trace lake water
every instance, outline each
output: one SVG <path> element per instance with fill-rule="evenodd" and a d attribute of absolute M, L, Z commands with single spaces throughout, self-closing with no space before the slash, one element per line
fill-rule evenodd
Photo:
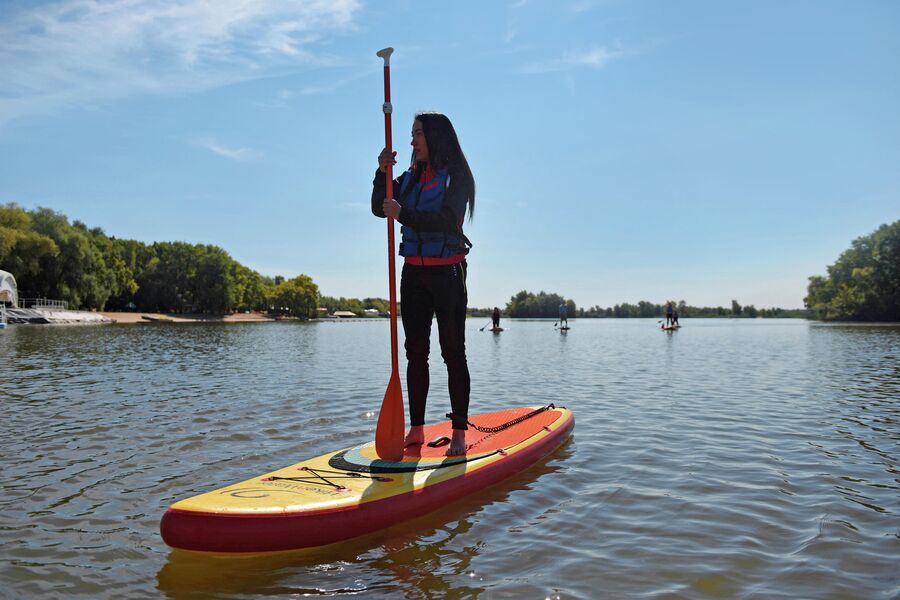
<path fill-rule="evenodd" d="M 572 330 L 561 335 L 550 321 L 505 321 L 502 335 L 478 330 L 488 319 L 468 322 L 467 343 L 472 382 L 472 413 L 552 402 L 574 409 L 576 424 L 572 440 L 534 468 L 432 515 L 325 550 L 225 558 L 170 550 L 158 535 L 159 518 L 171 502 L 372 438 L 390 369 L 387 321 L 356 322 L 77 326 L 14 326 L 0 333 L 0 597 L 14 598 L 256 598 L 310 594 L 426 598 L 897 598 L 900 593 L 900 325 L 828 325 L 797 320 L 690 320 L 676 333 L 661 332 L 652 320 L 571 320 Z M 449 410 L 445 371 L 435 342 L 428 419 L 434 422 Z"/>

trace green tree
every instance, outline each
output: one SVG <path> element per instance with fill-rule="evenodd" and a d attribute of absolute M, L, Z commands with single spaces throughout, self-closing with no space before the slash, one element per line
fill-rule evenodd
<path fill-rule="evenodd" d="M 197 262 L 194 258 L 196 252 L 192 245 L 182 242 L 158 242 L 151 245 L 153 256 L 138 277 L 139 290 L 136 296 L 136 304 L 144 310 L 159 312 L 187 312 L 195 309 L 194 286 L 193 282 L 196 277 Z"/>
<path fill-rule="evenodd" d="M 236 262 L 232 262 L 232 276 L 234 280 L 238 297 L 237 308 L 241 310 L 266 310 L 269 305 L 269 298 L 273 295 L 275 287 L 274 283 L 268 281 L 258 273 Z"/>
<path fill-rule="evenodd" d="M 85 225 L 77 221 L 71 225 L 65 216 L 50 209 L 38 208 L 32 215 L 32 230 L 53 240 L 60 251 L 54 255 L 45 255 L 40 261 L 40 271 L 34 278 L 34 285 L 39 295 L 67 301 L 72 308 L 85 308 L 102 309 L 107 299 L 115 290 L 115 274 L 107 265 L 101 249 L 94 243 L 94 237 L 104 237 L 100 229 L 89 231 Z"/>
<path fill-rule="evenodd" d="M 110 238 L 99 228 L 90 229 L 78 220 L 72 223 L 62 214 L 43 207 L 29 212 L 12 203 L 0 206 L 0 268 L 12 272 L 17 278 L 21 297 L 40 296 L 68 301 L 72 308 L 122 309 L 134 302 L 140 310 L 170 312 L 201 311 L 211 313 L 223 313 L 242 308 L 264 309 L 270 305 L 277 284 L 284 282 L 284 277 L 267 278 L 239 264 L 222 248 L 210 245 L 194 245 L 182 242 L 159 242 L 148 245 L 138 241 Z"/>
<path fill-rule="evenodd" d="M 239 298 L 238 290 L 233 277 L 233 266 L 234 262 L 224 250 L 215 246 L 197 246 L 195 258 L 196 264 L 195 276 L 191 284 L 194 303 L 193 309 L 204 313 L 221 314 L 231 311 L 237 305 Z"/>
<path fill-rule="evenodd" d="M 827 320 L 900 320 L 900 219 L 890 224 L 881 225 L 876 231 L 853 241 L 850 248 L 841 254 L 835 263 L 827 267 L 828 277 L 810 276 L 805 304 L 816 318 Z"/>
<path fill-rule="evenodd" d="M 390 304 L 389 299 L 377 298 L 363 298 L 362 303 L 364 309 L 375 309 L 382 313 L 390 313 Z"/>
<path fill-rule="evenodd" d="M 536 294 L 523 290 L 512 296 L 505 309 L 505 314 L 511 317 L 523 318 L 556 318 L 559 314 L 559 305 L 565 303 L 567 307 L 568 314 L 574 317 L 577 313 L 577 306 L 573 300 L 567 300 L 555 293 L 546 293 L 542 291 Z"/>
<path fill-rule="evenodd" d="M 278 285 L 274 293 L 274 300 L 276 307 L 285 309 L 295 316 L 303 316 L 308 317 L 317 309 L 319 298 L 319 292 L 318 287 L 308 275 L 300 275 Z"/>
<path fill-rule="evenodd" d="M 140 281 L 151 263 L 156 258 L 154 249 L 143 242 L 132 240 L 110 238 L 111 248 L 110 253 L 115 257 L 113 261 L 117 266 L 116 271 L 119 282 L 119 292 L 108 299 L 106 307 L 110 310 L 123 310 L 131 303 L 137 304 L 140 287 Z M 139 308 L 151 311 L 151 307 L 139 306 Z"/>
<path fill-rule="evenodd" d="M 660 305 L 645 301 L 640 301 L 638 304 L 637 316 L 641 318 L 650 318 L 658 316 L 663 312 L 663 308 Z"/>
<path fill-rule="evenodd" d="M 138 285 L 134 278 L 134 271 L 126 260 L 122 245 L 115 240 L 106 236 L 99 228 L 90 230 L 92 244 L 101 252 L 107 271 L 105 275 L 108 293 L 103 308 L 110 309 L 112 305 L 117 309 L 124 307 L 117 304 L 117 300 L 122 297 L 132 298 L 137 290 Z"/>
<path fill-rule="evenodd" d="M 42 265 L 59 255 L 60 250 L 53 239 L 32 229 L 33 220 L 31 214 L 11 202 L 10 204 L 0 205 L 0 269 L 11 272 L 16 277 L 21 297 L 37 296 L 42 295 L 39 285 Z"/>

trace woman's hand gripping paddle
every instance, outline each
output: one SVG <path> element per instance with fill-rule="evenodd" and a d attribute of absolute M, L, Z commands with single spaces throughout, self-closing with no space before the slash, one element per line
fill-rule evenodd
<path fill-rule="evenodd" d="M 398 351 L 394 243 L 394 219 L 387 216 L 388 232 L 389 285 L 392 370 L 379 415 L 376 432 L 376 453 L 382 460 L 401 461 L 404 453 L 404 435 L 405 431 L 404 404 L 398 365 Z M 384 60 L 384 100 L 383 109 L 385 121 L 385 147 L 389 156 L 392 151 L 390 87 L 390 70 L 389 63 L 393 48 L 388 47 L 375 53 Z M 393 183 L 392 164 L 388 162 L 386 170 L 386 198 L 393 198 Z"/>

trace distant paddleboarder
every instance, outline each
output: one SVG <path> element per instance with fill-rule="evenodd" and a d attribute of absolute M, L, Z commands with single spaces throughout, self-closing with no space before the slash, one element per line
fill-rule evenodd
<path fill-rule="evenodd" d="M 500 329 L 500 311 L 498 307 L 494 307 L 492 315 L 492 319 L 493 329 Z"/>
<path fill-rule="evenodd" d="M 672 301 L 667 301 L 665 307 L 665 328 L 671 325 L 673 321 L 673 317 L 674 309 Z"/>
<path fill-rule="evenodd" d="M 678 313 L 677 308 L 673 308 L 673 310 L 672 325 L 676 327 L 680 327 L 679 322 L 679 317 Z"/>
<path fill-rule="evenodd" d="M 470 385 L 465 348 L 467 254 L 471 244 L 463 233 L 462 227 L 467 208 L 471 221 L 475 199 L 475 182 L 451 121 L 443 113 L 417 113 L 412 128 L 412 156 L 410 168 L 393 182 L 396 198 L 386 198 L 385 174 L 388 165 L 396 163 L 395 152 L 382 151 L 379 157 L 379 169 L 374 179 L 371 199 L 372 213 L 379 217 L 389 216 L 400 222 L 402 240 L 399 253 L 404 257 L 400 288 L 407 366 L 407 390 L 409 401 L 410 428 L 405 441 L 406 445 L 424 444 L 425 409 L 429 385 L 429 351 L 432 319 L 436 314 L 442 356 L 447 367 L 453 432 L 447 455 L 465 455 Z"/>
<path fill-rule="evenodd" d="M 567 319 L 567 306 L 565 302 L 564 302 L 559 305 L 559 322 L 560 328 L 568 328 Z"/>

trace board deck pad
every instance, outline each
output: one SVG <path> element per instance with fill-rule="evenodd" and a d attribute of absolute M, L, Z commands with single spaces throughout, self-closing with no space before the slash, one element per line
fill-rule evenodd
<path fill-rule="evenodd" d="M 480 432 L 470 426 L 466 435 L 467 447 L 465 456 L 446 456 L 447 446 L 429 447 L 427 443 L 437 438 L 453 436 L 450 420 L 424 427 L 424 444 L 405 447 L 403 461 L 384 461 L 376 455 L 374 443 L 354 447 L 333 456 L 329 461 L 329 465 L 336 468 L 366 472 L 402 472 L 428 470 L 459 464 L 486 457 L 536 434 L 559 418 L 559 410 L 547 410 L 499 432 Z M 496 427 L 532 412 L 531 408 L 517 408 L 474 416 L 469 422 L 484 428 Z"/>

